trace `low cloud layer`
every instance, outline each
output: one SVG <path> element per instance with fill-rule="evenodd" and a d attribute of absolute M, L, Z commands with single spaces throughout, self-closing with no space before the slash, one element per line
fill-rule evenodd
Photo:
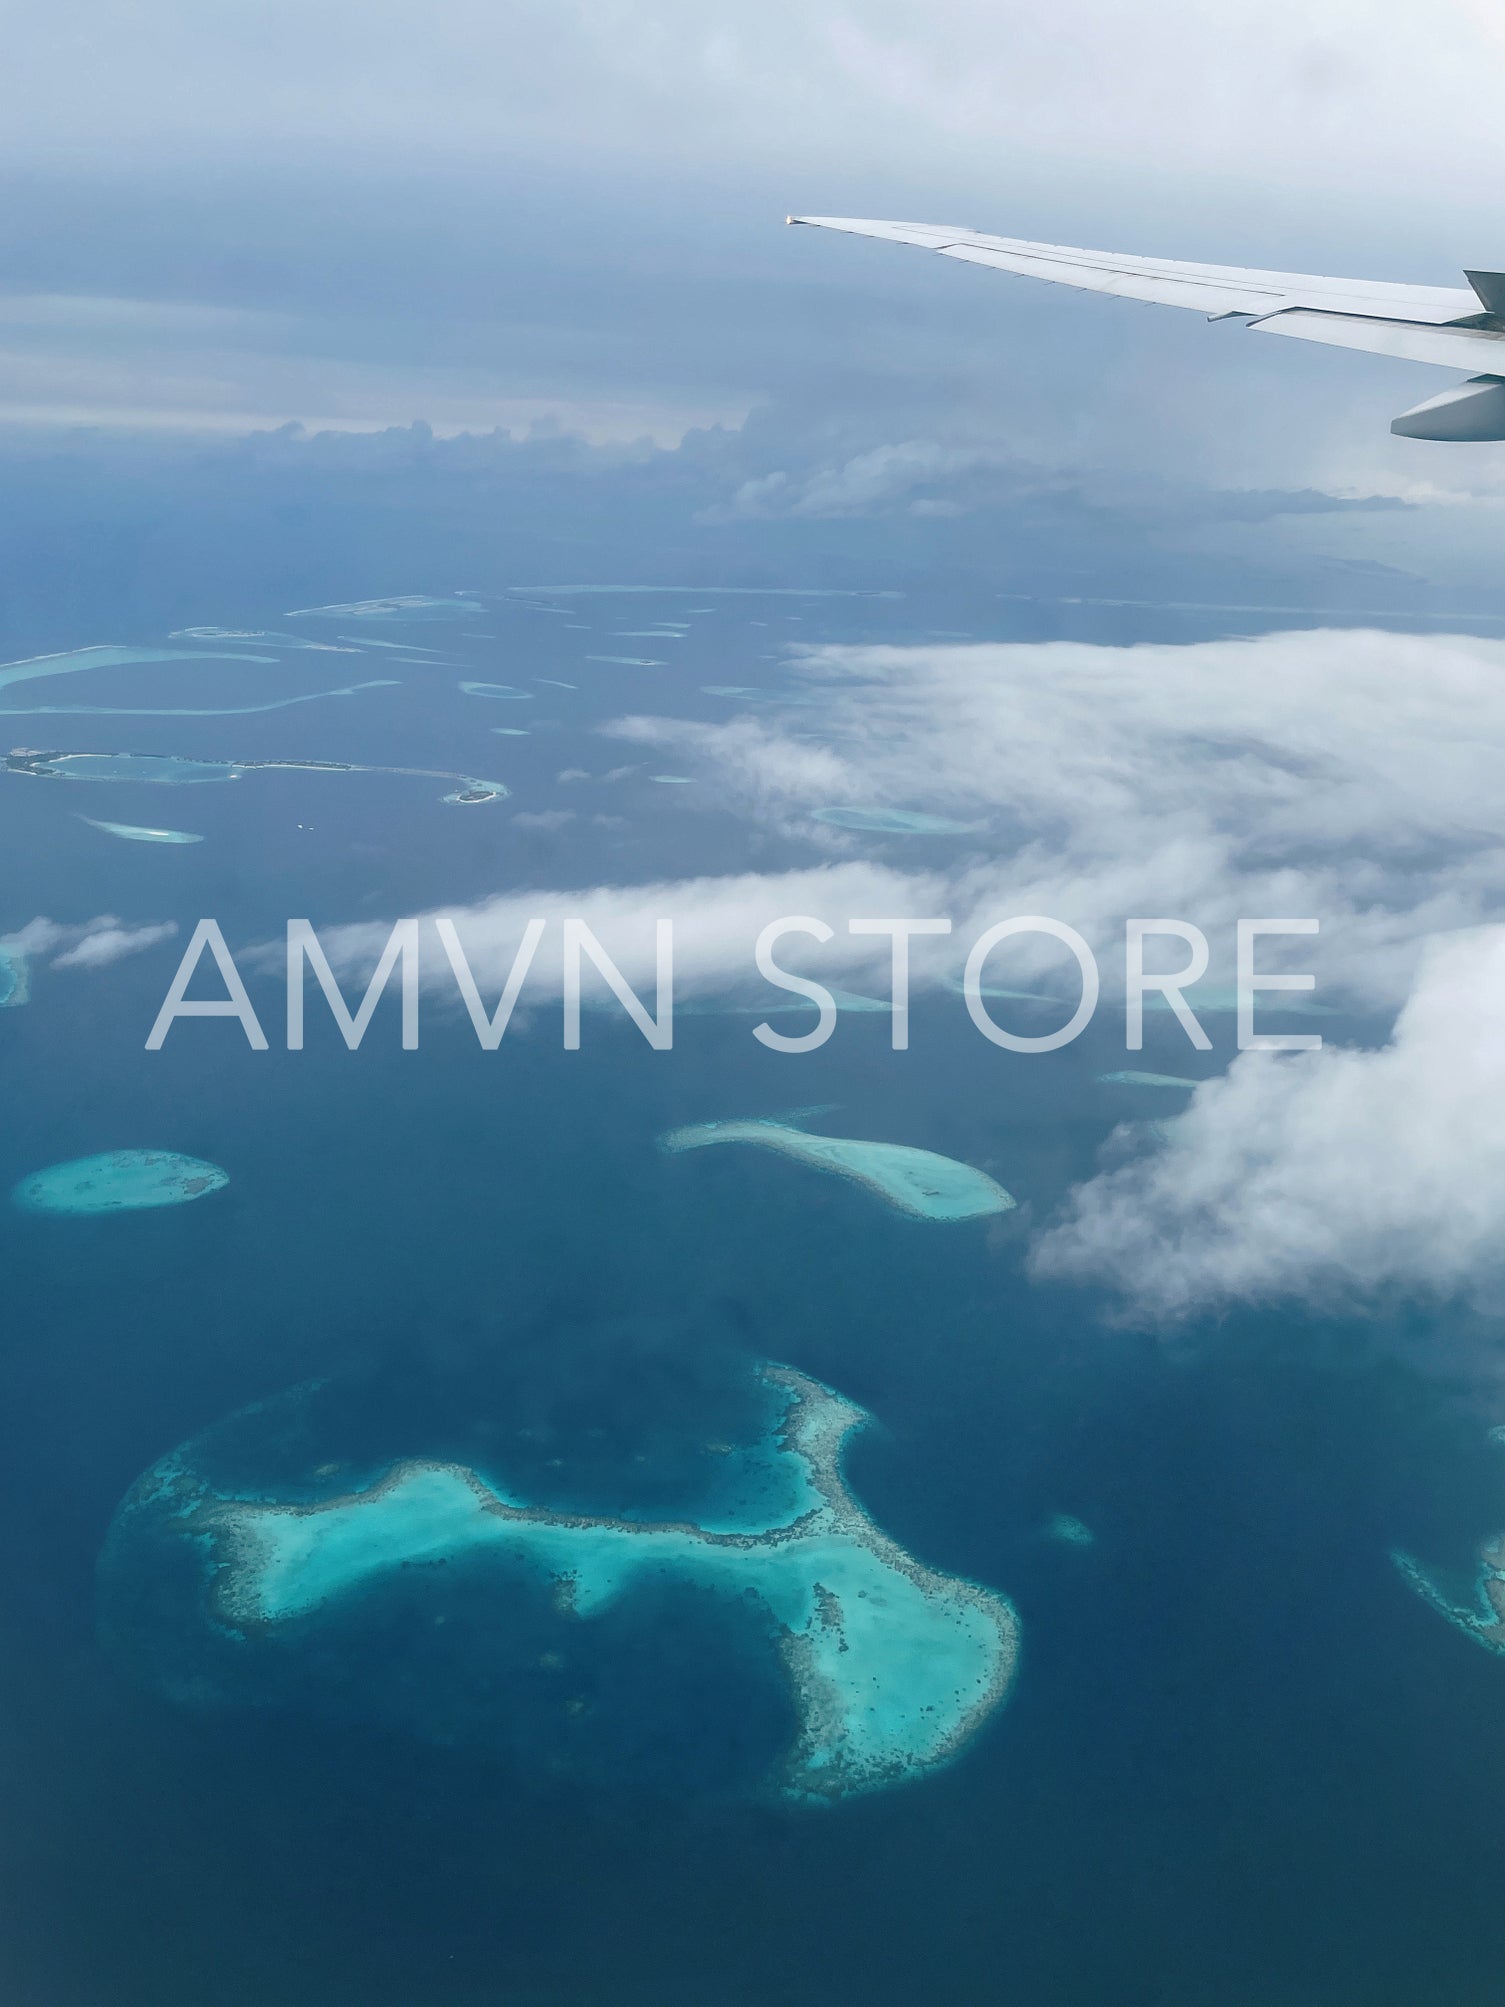
<path fill-rule="evenodd" d="M 1487 1293 L 1505 1281 L 1505 1147 L 1498 1112 L 1505 1068 L 1505 794 L 1505 642 L 1328 631 L 1170 647 L 1100 648 L 1074 644 L 799 649 L 785 663 L 805 702 L 718 725 L 636 717 L 607 728 L 619 741 L 666 748 L 709 783 L 696 799 L 744 818 L 770 852 L 811 860 L 766 871 L 632 886 L 514 893 L 451 913 L 489 1007 L 500 992 L 529 918 L 551 922 L 521 1000 L 558 995 L 560 919 L 585 918 L 642 996 L 652 996 L 655 918 L 675 920 L 676 992 L 686 1002 L 748 989 L 757 931 L 775 917 L 807 913 L 837 930 L 829 944 L 787 943 L 781 962 L 839 985 L 887 995 L 888 942 L 850 937 L 852 916 L 948 916 L 953 936 L 914 944 L 916 986 L 954 978 L 971 941 L 997 919 L 1038 912 L 1069 923 L 1099 950 L 1106 998 L 1122 988 L 1124 921 L 1169 916 L 1203 928 L 1213 947 L 1209 984 L 1229 983 L 1237 918 L 1316 918 L 1321 939 L 1296 942 L 1299 967 L 1317 967 L 1321 997 L 1364 1011 L 1376 1050 L 1339 1045 L 1365 1018 L 1314 1018 L 1328 1042 L 1318 1053 L 1242 1053 L 1225 1076 L 1200 1086 L 1187 1114 L 1077 1188 L 1035 1245 L 1036 1276 L 1106 1285 L 1134 1315 L 1161 1322 L 1244 1302 L 1299 1297 L 1361 1301 L 1379 1292 Z M 812 815 L 820 806 L 914 811 L 952 823 L 949 835 L 854 834 Z M 1016 939 L 989 981 L 1044 980 L 1075 1000 L 1058 944 Z M 324 932 L 341 975 L 364 982 L 387 939 L 385 921 Z M 449 967 L 425 949 L 429 982 L 454 993 Z"/>
<path fill-rule="evenodd" d="M 613 728 L 622 739 L 669 749 L 760 825 L 836 853 L 870 851 L 873 839 L 847 836 L 811 819 L 810 810 L 832 804 L 922 811 L 976 827 L 976 843 L 947 846 L 947 912 L 983 923 L 1011 911 L 1055 914 L 1107 948 L 1130 916 L 1178 915 L 1229 941 L 1237 916 L 1315 916 L 1321 921 L 1323 980 L 1352 1001 L 1388 1010 L 1403 1001 L 1423 945 L 1436 934 L 1489 922 L 1505 907 L 1505 643 L 1475 638 L 1327 631 L 1173 646 L 1005 645 L 810 649 L 791 656 L 791 670 L 824 699 L 821 708 L 739 717 L 724 725 L 637 717 Z M 897 866 L 934 855 L 916 841 L 887 852 Z"/>
<path fill-rule="evenodd" d="M 727 875 L 629 886 L 517 892 L 447 912 L 488 1009 L 494 1007 L 530 920 L 541 917 L 547 926 L 527 976 L 524 1003 L 559 997 L 562 987 L 561 922 L 576 917 L 590 927 L 625 978 L 652 1007 L 656 962 L 656 920 L 673 921 L 675 995 L 685 1001 L 759 987 L 753 948 L 763 926 L 790 915 L 826 916 L 840 927 L 846 916 L 945 910 L 925 903 L 946 897 L 944 879 L 853 861 L 797 871 Z M 390 921 L 320 929 L 320 940 L 337 974 L 364 982 L 389 939 Z M 838 983 L 868 974 L 886 983 L 889 951 L 886 940 L 854 939 L 842 934 L 817 952 L 819 973 Z M 445 956 L 424 941 L 422 965 L 425 985 L 454 998 L 455 981 Z M 816 957 L 793 939 L 780 956 L 787 965 L 816 971 Z M 260 951 L 265 966 L 281 967 L 283 947 L 276 943 Z M 608 996 L 605 984 L 590 979 L 585 995 Z"/>
<path fill-rule="evenodd" d="M 1037 1277 L 1103 1283 L 1123 1293 L 1136 1313 L 1158 1319 L 1245 1302 L 1297 1297 L 1353 1302 L 1383 1291 L 1498 1295 L 1505 1280 L 1505 927 L 1493 927 L 1440 942 L 1430 953 L 1388 1045 L 1376 1052 L 1327 1048 L 1301 1055 L 1242 1054 L 1224 1078 L 1205 1083 L 1154 1154 L 1111 1170 L 1075 1192 L 1066 1217 L 1037 1243 L 1031 1264 Z"/>

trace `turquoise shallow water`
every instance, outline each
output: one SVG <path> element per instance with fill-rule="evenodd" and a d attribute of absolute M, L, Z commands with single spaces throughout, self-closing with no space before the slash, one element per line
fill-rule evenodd
<path fill-rule="evenodd" d="M 671 1590 L 700 1605 L 707 1623 L 735 1611 L 745 1635 L 746 1670 L 725 1675 L 728 1720 L 777 1675 L 790 1725 L 787 1743 L 739 1780 L 740 1794 L 771 1802 L 823 1804 L 905 1785 L 964 1755 L 970 1742 L 1007 1697 L 1018 1654 L 1018 1619 L 1002 1596 L 927 1568 L 877 1528 L 845 1482 L 845 1441 L 867 1418 L 837 1394 L 785 1369 L 761 1365 L 748 1376 L 754 1434 L 702 1453 L 728 1465 L 697 1498 L 693 1485 L 658 1518 L 537 1506 L 488 1465 L 424 1456 L 416 1434 L 403 1460 L 372 1473 L 367 1448 L 340 1409 L 349 1397 L 327 1386 L 292 1392 L 224 1425 L 261 1467 L 243 1487 L 217 1480 L 214 1442 L 184 1445 L 143 1475 L 116 1516 L 101 1561 L 106 1633 L 123 1663 L 144 1666 L 169 1698 L 192 1690 L 199 1705 L 245 1706 L 274 1692 L 287 1706 L 327 1706 L 327 1657 L 340 1653 L 343 1706 L 383 1716 L 388 1666 L 372 1677 L 360 1651 L 329 1640 L 413 1598 L 410 1570 L 434 1593 L 429 1623 L 448 1622 L 452 1597 L 468 1596 L 474 1665 L 463 1704 L 422 1648 L 410 1651 L 408 1724 L 432 1741 L 504 1750 L 515 1760 L 547 1747 L 553 1772 L 571 1767 L 550 1707 L 538 1721 L 537 1674 L 589 1662 L 603 1689 L 631 1688 L 633 1674 L 598 1637 L 602 1616 L 616 1612 L 641 1658 L 656 1657 L 656 1591 Z M 564 1703 L 565 1726 L 579 1720 L 590 1780 L 606 1788 L 637 1758 L 641 1727 L 625 1703 L 618 1744 L 598 1751 L 587 1699 L 576 1694 Z M 336 1452 L 279 1487 L 276 1455 L 290 1434 L 321 1435 Z M 709 1749 L 687 1779 L 683 1757 L 671 1775 L 676 1788 L 732 1787 Z M 489 1651 L 478 1641 L 489 1627 L 500 1638 L 526 1632 L 528 1649 Z M 539 1604 L 553 1609 L 549 1642 L 538 1651 Z M 173 1582 L 182 1601 L 169 1616 L 163 1586 Z"/>
<path fill-rule="evenodd" d="M 47 1167 L 22 1180 L 13 1190 L 13 1201 L 22 1211 L 80 1215 L 132 1211 L 184 1204 L 222 1189 L 228 1178 L 218 1166 L 180 1154 L 150 1149 L 127 1149 L 101 1153 Z"/>

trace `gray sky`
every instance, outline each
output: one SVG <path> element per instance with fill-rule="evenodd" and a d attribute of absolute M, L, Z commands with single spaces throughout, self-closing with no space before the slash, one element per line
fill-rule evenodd
<path fill-rule="evenodd" d="M 95 0 L 64 10 L 30 0 L 7 9 L 7 60 L 0 101 L 6 149 L 19 158 L 106 159 L 124 144 L 156 158 L 380 153 L 394 146 L 452 160 L 624 161 L 737 177 L 780 163 L 805 175 L 886 172 L 935 192 L 998 194 L 1007 179 L 1070 172 L 1084 187 L 1103 177 L 1214 175 L 1238 187 L 1416 205 L 1445 192 L 1454 216 L 1483 211 L 1505 157 L 1497 119 L 1505 36 L 1489 0 L 1218 0 L 990 0 L 935 0 L 923 10 L 891 0 L 720 0 L 513 0 L 504 8 L 479 0 L 261 0 L 204 8 L 193 0 L 151 0 L 132 8 Z"/>
<path fill-rule="evenodd" d="M 1463 263 L 1505 263 L 1496 199 L 1504 168 L 1505 30 L 1482 0 L 1231 0 L 1125 5 L 1119 0 L 821 4 L 444 0 L 197 6 L 178 0 L 56 8 L 26 0 L 9 8 L 0 101 L 0 422 L 108 422 L 225 432 L 285 421 L 359 428 L 427 419 L 442 431 L 552 421 L 596 439 L 678 435 L 783 399 L 894 411 L 897 439 L 988 437 L 1030 457 L 1178 475 L 1409 494 L 1443 478 L 1437 459 L 1388 440 L 1388 417 L 1444 384 L 1438 372 L 1351 356 L 1268 354 L 1230 328 L 937 265 L 919 253 L 782 231 L 786 209 L 920 217 L 1149 252 L 1448 281 Z M 1448 465 L 1444 484 L 1493 492 L 1497 454 Z"/>

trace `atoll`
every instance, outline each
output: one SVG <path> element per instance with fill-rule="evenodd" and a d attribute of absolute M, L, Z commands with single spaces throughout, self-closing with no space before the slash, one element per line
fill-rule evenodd
<path fill-rule="evenodd" d="M 164 1151 L 125 1149 L 60 1163 L 32 1174 L 13 1188 L 13 1201 L 21 1209 L 34 1212 L 87 1215 L 179 1205 L 210 1194 L 228 1184 L 228 1174 L 212 1163 Z"/>
<path fill-rule="evenodd" d="M 533 693 L 508 685 L 481 681 L 461 680 L 457 686 L 462 693 L 480 698 L 513 701 L 533 701 Z"/>
<path fill-rule="evenodd" d="M 1407 1552 L 1393 1549 L 1390 1557 L 1410 1586 L 1448 1622 L 1488 1650 L 1505 1654 L 1505 1531 L 1486 1538 L 1477 1551 L 1472 1602 L 1459 1601 L 1442 1579 Z M 1488 1430 L 1486 1440 L 1496 1447 L 1505 1447 L 1505 1428 L 1497 1426 Z"/>
<path fill-rule="evenodd" d="M 1458 1603 L 1431 1572 L 1412 1556 L 1400 1550 L 1392 1551 L 1392 1559 L 1409 1585 L 1449 1623 L 1491 1651 L 1505 1654 L 1505 1534 L 1499 1534 L 1486 1541 L 1479 1550 L 1473 1603 Z"/>
<path fill-rule="evenodd" d="M 326 759 L 292 759 L 260 758 L 230 761 L 203 761 L 174 755 L 69 753 L 18 748 L 0 758 L 0 771 L 48 779 L 184 785 L 237 780 L 252 771 L 281 770 L 321 773 L 365 773 L 436 779 L 456 784 L 440 798 L 447 803 L 473 804 L 508 798 L 511 790 L 503 783 L 440 770 L 374 765 Z"/>
<path fill-rule="evenodd" d="M 449 620 L 484 613 L 486 609 L 478 600 L 457 596 L 444 598 L 414 594 L 290 610 L 285 618 L 329 618 L 399 622 Z"/>
<path fill-rule="evenodd" d="M 6 772 L 71 781 L 126 782 L 178 785 L 240 780 L 245 769 L 237 763 L 201 761 L 172 755 L 72 753 L 18 749 L 4 756 L 3 765 Z"/>
<path fill-rule="evenodd" d="M 662 1147 L 673 1154 L 724 1143 L 746 1143 L 785 1155 L 811 1167 L 856 1181 L 892 1206 L 916 1218 L 952 1222 L 991 1216 L 1013 1209 L 1017 1201 L 984 1171 L 934 1152 L 907 1145 L 820 1136 L 777 1121 L 754 1119 L 705 1122 L 673 1130 L 661 1139 Z"/>
<path fill-rule="evenodd" d="M 98 645 L 0 664 L 0 689 L 20 683 L 96 669 L 145 665 L 170 665 L 181 662 L 246 662 L 270 666 L 277 658 L 271 655 L 175 648 Z"/>
<path fill-rule="evenodd" d="M 717 686 L 700 686 L 704 694 L 751 704 L 763 704 L 790 707 L 812 707 L 819 704 L 820 698 L 812 692 L 791 687 L 767 689 L 754 686 Z"/>
<path fill-rule="evenodd" d="M 844 1442 L 867 1417 L 840 1395 L 784 1367 L 759 1369 L 765 1432 L 743 1448 L 719 1443 L 735 1494 L 682 1519 L 615 1517 L 534 1506 L 475 1464 L 414 1457 L 351 1477 L 302 1420 L 311 1391 L 297 1390 L 242 1416 L 280 1483 L 249 1473 L 239 1488 L 224 1479 L 223 1425 L 149 1469 L 120 1506 L 100 1564 L 106 1636 L 171 1692 L 200 1706 L 251 1700 L 270 1683 L 285 1701 L 338 1659 L 340 1683 L 382 1680 L 385 1666 L 360 1647 L 361 1623 L 391 1624 L 419 1650 L 435 1624 L 453 1623 L 484 1663 L 460 1683 L 464 1705 L 423 1700 L 411 1666 L 400 1675 L 404 1709 L 433 1738 L 535 1753 L 522 1713 L 539 1705 L 540 1670 L 553 1674 L 578 1657 L 593 1633 L 599 1649 L 632 1638 L 617 1678 L 630 1684 L 643 1652 L 683 1652 L 685 1631 L 667 1646 L 655 1615 L 664 1594 L 687 1594 L 745 1628 L 751 1659 L 782 1667 L 788 1724 L 753 1790 L 814 1805 L 912 1780 L 954 1759 L 1008 1692 L 1018 1655 L 1019 1625 L 1010 1603 L 991 1589 L 926 1567 L 883 1533 L 849 1491 L 842 1471 Z M 550 1736 L 590 1738 L 593 1707 L 583 1693 L 552 1706 Z M 322 1460 L 303 1477 L 289 1476 L 287 1444 L 306 1441 Z M 609 1692 L 610 1664 L 596 1664 L 590 1688 Z"/>
<path fill-rule="evenodd" d="M 1101 1084 L 1180 1090 L 1191 1093 L 1200 1083 L 1194 1079 L 1133 1070 L 1121 1070 L 1101 1074 L 1096 1076 Z"/>
<path fill-rule="evenodd" d="M 30 959 L 22 949 L 11 947 L 0 947 L 0 1008 L 20 1007 L 30 1000 Z"/>

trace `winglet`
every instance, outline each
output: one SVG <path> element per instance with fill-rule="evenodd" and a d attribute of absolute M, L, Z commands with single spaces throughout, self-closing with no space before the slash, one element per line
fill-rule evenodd
<path fill-rule="evenodd" d="M 1505 272 L 1465 270 L 1465 277 L 1487 312 L 1496 316 L 1505 315 Z"/>

